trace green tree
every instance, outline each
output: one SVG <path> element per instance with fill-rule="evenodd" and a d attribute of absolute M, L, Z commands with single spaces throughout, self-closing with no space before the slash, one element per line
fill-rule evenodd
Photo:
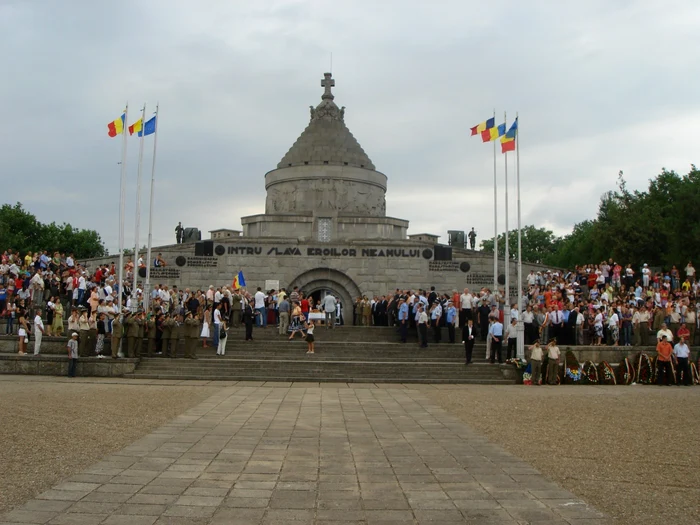
<path fill-rule="evenodd" d="M 0 207 L 0 248 L 17 250 L 23 253 L 30 251 L 46 250 L 51 253 L 57 251 L 64 253 L 74 253 L 77 258 L 99 257 L 107 253 L 99 234 L 93 230 L 82 230 L 65 223 L 58 225 L 54 222 L 47 224 L 40 223 L 34 215 L 24 210 L 20 202 L 13 206 L 6 203 Z"/>
<path fill-rule="evenodd" d="M 521 228 L 522 260 L 526 262 L 539 263 L 543 263 L 547 264 L 550 257 L 555 253 L 561 240 L 553 234 L 553 232 L 544 228 L 537 228 L 531 224 Z M 510 259 L 517 259 L 517 250 L 518 242 L 517 229 L 509 232 L 508 246 Z M 493 239 L 486 239 L 481 241 L 482 251 L 493 254 L 494 244 Z M 498 251 L 500 256 L 505 256 L 505 233 L 501 233 L 498 238 Z"/>

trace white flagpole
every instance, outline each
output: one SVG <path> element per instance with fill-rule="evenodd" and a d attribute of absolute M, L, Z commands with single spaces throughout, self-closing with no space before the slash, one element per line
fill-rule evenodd
<path fill-rule="evenodd" d="M 524 309 L 522 302 L 523 289 L 522 272 L 522 252 L 521 229 L 521 204 L 520 181 L 520 171 L 519 152 L 520 148 L 519 137 L 519 132 L 520 126 L 518 113 L 516 111 L 516 117 L 517 127 L 515 132 L 516 148 L 516 170 L 517 192 L 517 217 L 518 239 L 518 256 L 517 268 L 518 290 L 517 300 L 518 302 L 518 309 L 520 313 L 517 329 L 517 355 L 520 359 L 524 358 L 524 322 L 522 317 L 522 313 Z"/>
<path fill-rule="evenodd" d="M 157 104 L 155 114 L 154 148 L 153 149 L 152 167 L 150 191 L 149 221 L 147 250 L 146 271 L 146 279 L 144 289 L 144 309 L 148 311 L 150 304 L 150 278 L 151 260 L 152 238 L 153 211 L 154 203 L 155 168 L 156 164 L 156 157 L 157 137 L 159 126 L 159 104 Z"/>
<path fill-rule="evenodd" d="M 123 286 L 124 248 L 124 233 L 126 182 L 127 139 L 128 107 L 128 101 L 124 113 L 124 120 L 122 133 L 123 137 L 121 169 L 120 194 L 119 227 L 119 267 L 118 272 L 119 286 L 118 301 L 119 315 L 121 315 L 122 308 Z"/>
<path fill-rule="evenodd" d="M 134 270 L 131 296 L 132 302 L 132 311 L 138 310 L 137 284 L 139 267 L 138 266 L 139 242 L 140 221 L 141 201 L 141 189 L 142 171 L 144 140 L 144 134 L 146 103 L 142 109 L 141 128 L 142 126 L 139 148 L 139 157 L 137 175 L 137 188 L 135 226 L 135 239 L 134 262 Z"/>
<path fill-rule="evenodd" d="M 505 268 L 504 313 L 504 320 L 505 330 L 510 324 L 510 292 L 509 288 L 510 284 L 509 269 L 510 269 L 509 258 L 509 234 L 508 230 L 509 226 L 508 211 L 509 206 L 508 199 L 508 176 L 507 153 L 504 153 L 505 177 L 505 259 Z M 504 111 L 504 125 L 506 125 L 507 120 L 506 113 Z"/>
<path fill-rule="evenodd" d="M 497 214 L 498 205 L 497 204 L 497 184 L 496 151 L 496 145 L 494 141 L 493 150 L 493 155 L 494 171 L 493 175 L 494 179 L 494 252 L 494 259 L 493 263 L 494 269 L 494 286 L 493 291 L 494 297 L 498 290 L 498 237 Z M 494 109 L 493 115 L 494 119 L 496 114 Z"/>

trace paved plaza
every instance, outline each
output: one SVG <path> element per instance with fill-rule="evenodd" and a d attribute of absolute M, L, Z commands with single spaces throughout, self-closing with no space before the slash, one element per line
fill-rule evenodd
<path fill-rule="evenodd" d="M 0 523 L 140 525 L 173 524 L 271 525 L 276 524 L 441 524 L 464 523 L 601 525 L 608 522 L 603 515 L 533 469 L 430 401 L 421 388 L 365 385 L 249 385 L 242 383 L 216 390 L 211 397 L 170 422 L 0 518 Z"/>

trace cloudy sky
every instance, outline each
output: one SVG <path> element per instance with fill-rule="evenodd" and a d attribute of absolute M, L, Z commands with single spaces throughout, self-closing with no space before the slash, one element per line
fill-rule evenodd
<path fill-rule="evenodd" d="M 577 222 L 595 216 L 601 193 L 614 188 L 618 171 L 623 169 L 630 188 L 640 189 L 664 167 L 684 173 L 697 160 L 696 122 L 700 119 L 697 65 L 700 61 L 700 5 L 685 1 L 617 0 L 507 2 L 386 0 L 339 2 L 307 0 L 222 0 L 182 1 L 0 0 L 0 92 L 4 121 L 0 129 L 0 170 L 3 202 L 21 202 L 42 221 L 68 222 L 78 227 L 97 229 L 112 253 L 117 249 L 121 140 L 108 138 L 105 125 L 118 116 L 128 100 L 131 122 L 145 101 L 150 115 L 159 101 L 161 110 L 156 179 L 154 245 L 171 244 L 177 222 L 203 229 L 240 228 L 240 217 L 264 211 L 264 174 L 276 165 L 308 123 L 308 106 L 320 102 L 320 80 L 333 52 L 336 103 L 347 106 L 346 123 L 379 170 L 388 175 L 387 215 L 410 220 L 410 233 L 429 232 L 445 236 L 447 230 L 476 228 L 481 238 L 493 233 L 493 158 L 491 146 L 469 136 L 469 128 L 491 116 L 520 113 L 523 223 L 548 227 L 563 235 Z M 133 246 L 138 140 L 129 140 L 126 239 Z M 141 244 L 146 241 L 152 144 L 149 139 L 145 152 Z M 503 230 L 503 157 L 498 153 L 500 226 Z M 511 183 L 511 225 L 515 224 L 515 190 Z M 515 155 L 509 157 L 512 184 Z"/>

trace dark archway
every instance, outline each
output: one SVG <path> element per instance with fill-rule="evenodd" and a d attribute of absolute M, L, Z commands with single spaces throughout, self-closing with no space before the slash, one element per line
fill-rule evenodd
<path fill-rule="evenodd" d="M 341 299 L 345 312 L 352 311 L 352 305 L 357 297 L 362 295 L 361 291 L 354 281 L 344 273 L 330 268 L 317 268 L 307 271 L 296 277 L 289 285 L 288 290 L 291 291 L 296 285 L 302 291 L 309 295 L 321 291 L 329 291 Z"/>

